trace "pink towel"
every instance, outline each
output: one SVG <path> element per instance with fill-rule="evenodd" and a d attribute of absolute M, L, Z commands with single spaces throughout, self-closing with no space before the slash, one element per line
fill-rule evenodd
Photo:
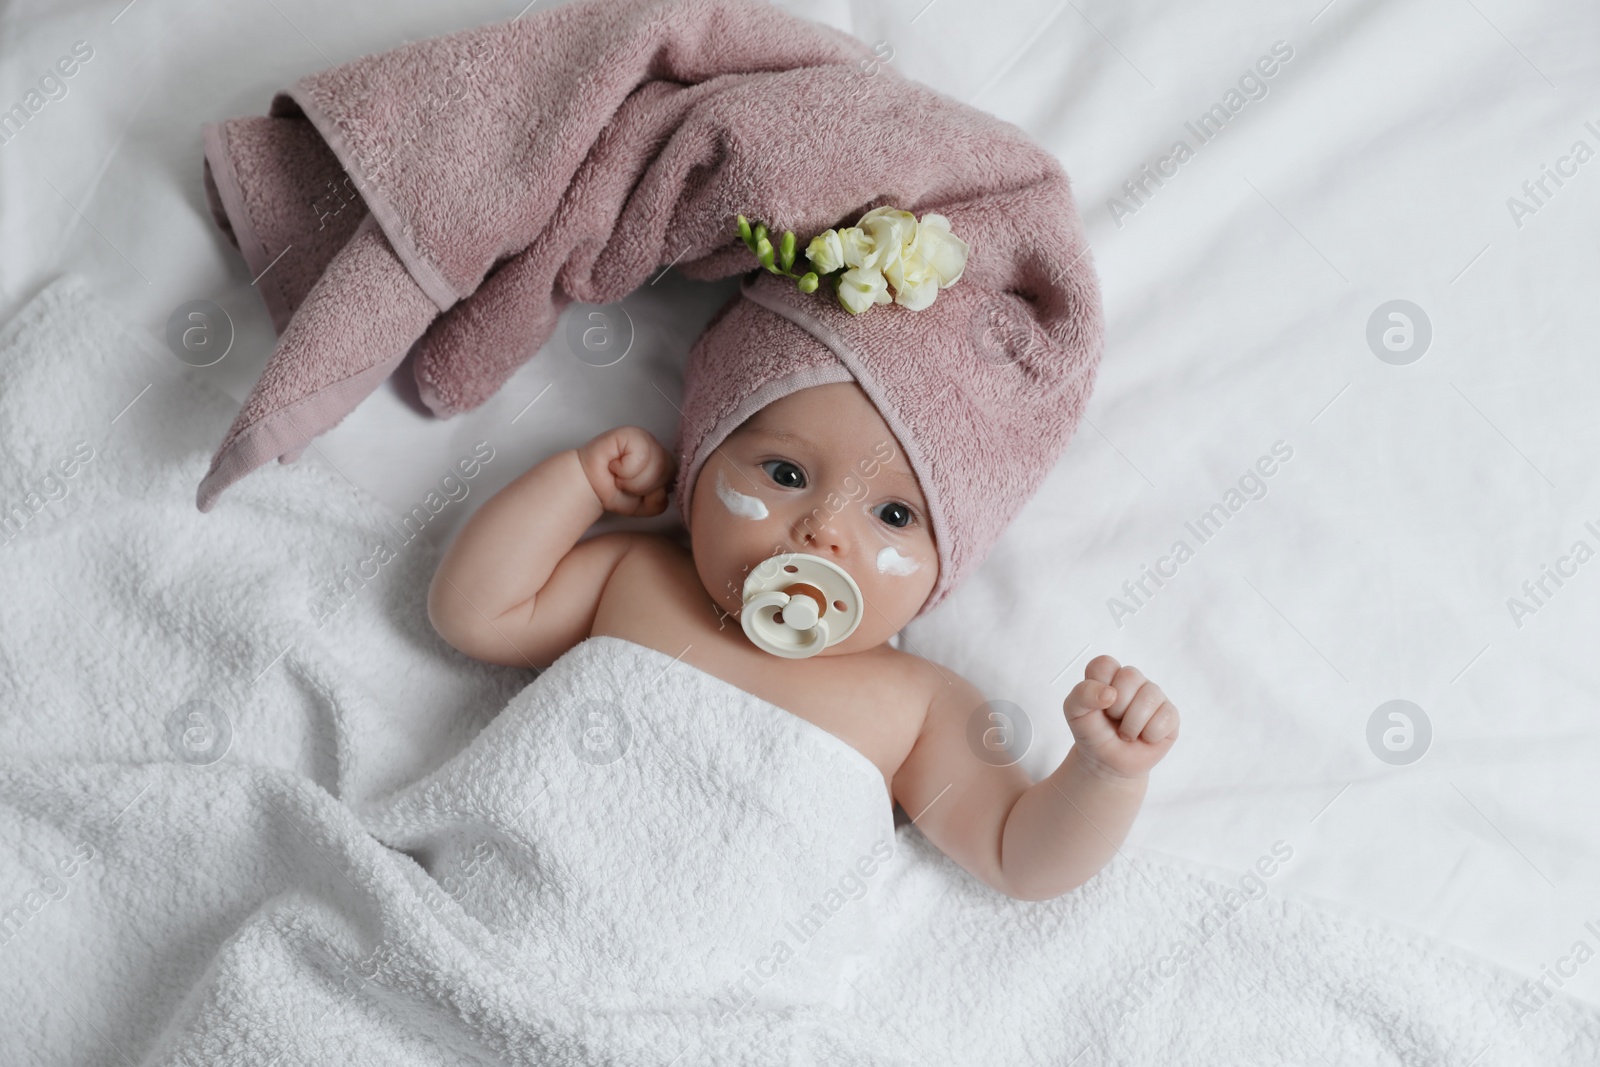
<path fill-rule="evenodd" d="M 687 524 L 695 479 L 708 453 L 759 407 L 810 384 L 856 380 L 899 440 L 924 494 L 941 569 L 921 612 L 935 608 L 983 559 L 1072 438 L 1096 378 L 1104 332 L 1099 293 L 1067 177 L 1058 161 L 1014 126 L 898 75 L 861 41 L 751 0 L 580 0 L 533 17 L 405 46 L 306 78 L 273 100 L 270 116 L 207 128 L 214 208 L 255 270 L 283 271 L 263 292 L 276 322 L 290 315 L 275 353 L 214 459 L 197 499 L 205 511 L 227 485 L 273 457 L 289 458 L 359 403 L 416 346 L 414 369 L 420 396 L 439 416 L 480 405 L 549 337 L 566 303 L 618 301 L 667 263 L 691 278 L 714 279 L 758 266 L 735 226 L 739 213 L 807 241 L 879 207 L 944 219 L 968 249 L 964 272 L 924 307 L 887 303 L 850 315 L 827 287 L 806 295 L 792 281 L 758 269 L 694 343 L 686 369 L 676 494 Z"/>
<path fill-rule="evenodd" d="M 273 98 L 268 115 L 207 125 L 204 138 L 212 211 L 246 259 L 281 336 L 266 367 L 225 437 L 197 494 L 199 510 L 208 511 L 226 487 L 273 458 L 291 460 L 311 440 L 335 425 L 397 367 L 420 337 L 414 368 L 420 395 L 434 413 L 445 416 L 480 405 L 547 340 L 565 303 L 618 301 L 670 262 L 694 279 L 721 278 L 756 265 L 730 224 L 737 212 L 819 232 L 864 199 L 895 186 L 900 163 L 886 153 L 874 167 L 838 174 L 826 139 L 854 136 L 884 107 L 916 107 L 929 89 L 892 77 L 875 77 L 872 94 L 860 93 L 860 63 L 878 61 L 867 45 L 830 27 L 793 17 L 754 0 L 579 0 L 532 16 L 412 43 L 307 77 Z"/>

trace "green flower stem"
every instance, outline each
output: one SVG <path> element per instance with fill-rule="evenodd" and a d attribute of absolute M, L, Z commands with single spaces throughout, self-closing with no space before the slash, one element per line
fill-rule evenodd
<path fill-rule="evenodd" d="M 794 279 L 802 292 L 812 293 L 826 280 L 836 293 L 843 268 L 826 275 L 812 270 L 797 274 L 792 268 L 795 264 L 798 241 L 793 231 L 786 231 L 775 249 L 771 242 L 770 232 L 764 223 L 753 224 L 742 214 L 737 214 L 737 228 L 740 238 L 757 258 L 760 265 L 772 273 Z"/>

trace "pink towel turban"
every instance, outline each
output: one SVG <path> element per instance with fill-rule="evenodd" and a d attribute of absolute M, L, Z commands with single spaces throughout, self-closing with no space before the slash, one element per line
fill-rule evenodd
<path fill-rule="evenodd" d="M 918 616 L 935 608 L 987 554 L 1012 518 L 1039 486 L 1070 439 L 1091 392 L 1101 350 L 1102 322 L 1099 298 L 1064 173 L 1047 165 L 1041 181 L 994 197 L 939 209 L 970 248 L 964 274 L 928 306 L 915 311 L 890 302 L 852 316 L 825 287 L 808 296 L 788 280 L 764 270 L 749 275 L 692 346 L 675 449 L 680 462 L 675 492 L 686 526 L 696 479 L 706 459 L 727 436 L 762 407 L 803 388 L 854 379 L 868 396 L 898 441 L 922 488 L 940 561 L 940 576 Z"/>
<path fill-rule="evenodd" d="M 550 337 L 567 302 L 610 303 L 630 293 L 670 262 L 689 279 L 720 279 L 757 265 L 735 229 L 738 213 L 801 239 L 794 273 L 806 271 L 805 243 L 825 230 L 853 225 L 874 206 L 943 216 L 968 249 L 963 275 L 918 311 L 894 302 L 849 314 L 826 285 L 810 295 L 765 269 L 754 272 L 693 345 L 687 369 L 676 490 L 685 521 L 703 458 L 761 406 L 810 385 L 855 379 L 888 423 L 921 483 L 940 560 L 940 576 L 922 611 L 933 609 L 979 563 L 1064 450 L 1088 399 L 1098 367 L 1103 331 L 1099 293 L 1067 177 L 1058 161 L 1016 127 L 901 76 L 877 50 L 846 34 L 751 0 L 577 0 L 533 15 L 405 45 L 308 76 L 274 97 L 268 115 L 207 124 L 206 189 L 214 217 L 259 279 L 280 340 L 196 493 L 203 511 L 230 485 L 275 456 L 286 463 L 345 415 L 410 353 L 421 399 L 441 417 L 479 406 Z"/>

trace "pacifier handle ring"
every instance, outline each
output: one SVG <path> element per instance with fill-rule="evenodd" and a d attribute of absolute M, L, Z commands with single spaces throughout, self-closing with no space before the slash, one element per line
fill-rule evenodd
<path fill-rule="evenodd" d="M 746 611 L 751 611 L 770 606 L 780 607 L 786 604 L 789 598 L 788 594 L 780 590 L 769 590 L 754 596 L 742 605 L 741 614 Z"/>
<path fill-rule="evenodd" d="M 819 649 L 827 647 L 829 636 L 829 624 L 821 618 L 810 628 L 811 639 L 799 647 L 809 649 L 815 646 Z"/>

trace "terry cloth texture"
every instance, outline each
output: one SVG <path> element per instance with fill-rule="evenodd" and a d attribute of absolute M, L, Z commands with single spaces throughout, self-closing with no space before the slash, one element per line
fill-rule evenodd
<path fill-rule="evenodd" d="M 276 323 L 289 314 L 276 350 L 218 450 L 196 497 L 204 512 L 231 483 L 272 458 L 289 459 L 353 408 L 413 350 L 419 394 L 437 415 L 478 406 L 549 338 L 566 303 L 618 301 L 670 263 L 691 279 L 717 279 L 757 266 L 734 228 L 738 213 L 807 238 L 882 206 L 943 215 L 970 250 L 964 276 L 919 312 L 891 303 L 852 317 L 825 291 L 801 295 L 790 282 L 759 271 L 697 341 L 688 367 L 677 491 L 684 512 L 705 454 L 756 407 L 816 380 L 858 380 L 892 429 L 922 485 L 942 570 L 923 611 L 934 608 L 983 557 L 1065 448 L 1093 386 L 1103 331 L 1099 294 L 1066 175 L 1058 161 L 1015 127 L 897 74 L 860 40 L 753 0 L 581 0 L 531 16 L 406 45 L 308 76 L 273 98 L 268 116 L 229 120 L 205 130 L 212 208 L 255 272 L 288 270 L 264 292 Z"/>
<path fill-rule="evenodd" d="M 431 633 L 424 605 L 437 550 L 392 538 L 398 516 L 314 463 L 263 470 L 209 517 L 192 510 L 192 486 L 232 405 L 131 330 L 79 277 L 53 281 L 0 334 L 0 496 L 12 525 L 0 550 L 0 656 L 0 1063 L 396 1067 L 506 1065 L 759 1064 L 967 1065 L 1466 1064 L 1500 1067 L 1590 1067 L 1600 1060 L 1600 1010 L 1440 942 L 1296 897 L 1283 870 L 1320 861 L 1283 841 L 1243 870 L 1198 870 L 1130 845 L 1083 887 L 1047 902 L 1019 901 L 991 890 L 947 858 L 909 820 L 895 827 L 881 770 L 839 737 L 671 654 L 607 635 L 581 641 L 537 677 L 468 660 Z M 384 542 L 397 554 L 327 618 L 325 585 Z"/>

